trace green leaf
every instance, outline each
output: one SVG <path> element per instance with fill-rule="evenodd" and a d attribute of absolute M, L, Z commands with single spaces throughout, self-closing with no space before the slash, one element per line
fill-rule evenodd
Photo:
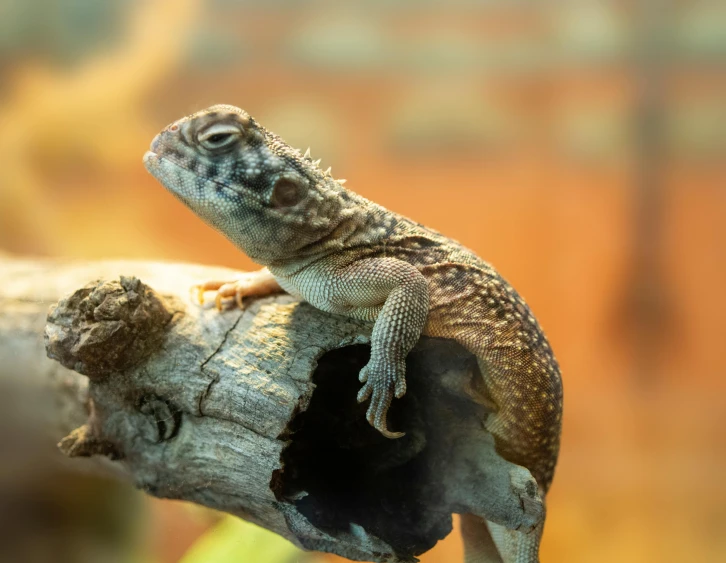
<path fill-rule="evenodd" d="M 245 521 L 230 516 L 223 519 L 210 530 L 201 536 L 183 556 L 179 563 L 284 563 L 301 561 L 302 558 L 307 558 L 307 554 L 288 541 L 270 531 Z"/>

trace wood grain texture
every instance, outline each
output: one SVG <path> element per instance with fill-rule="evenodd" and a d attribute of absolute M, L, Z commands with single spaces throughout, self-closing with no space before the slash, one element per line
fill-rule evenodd
<path fill-rule="evenodd" d="M 481 429 L 488 413 L 470 397 L 472 379 L 478 376 L 475 358 L 453 342 L 424 337 L 408 356 L 409 391 L 390 413 L 393 420 L 408 434 L 400 440 L 386 440 L 365 422 L 365 409 L 355 401 L 358 371 L 368 361 L 371 324 L 321 312 L 287 296 L 251 301 L 247 309 L 219 312 L 189 302 L 189 287 L 203 279 L 230 277 L 231 271 L 188 265 L 130 262 L 75 263 L 0 258 L 0 375 L 19 384 L 31 380 L 59 397 L 58 406 L 44 412 L 49 432 L 62 441 L 62 449 L 70 455 L 112 458 L 104 464 L 152 495 L 195 502 L 254 521 L 303 547 L 368 561 L 412 561 L 451 531 L 451 512 L 473 513 L 511 528 L 530 529 L 542 518 L 542 503 L 530 472 L 504 460 L 495 453 L 492 437 Z M 42 333 L 49 304 L 77 290 L 76 297 L 59 304 L 47 329 L 49 350 L 78 354 L 93 333 L 92 347 L 104 365 L 86 378 L 44 357 Z M 134 346 L 134 339 L 145 339 L 144 329 L 134 327 L 141 303 L 155 293 L 169 313 L 164 336 L 155 346 Z M 103 348 L 118 352 L 118 330 L 131 334 L 128 347 L 144 351 L 118 369 Z M 102 467 L 73 460 L 78 468 Z M 146 292 L 135 278 L 154 290 Z M 107 280 L 87 286 L 89 280 Z"/>

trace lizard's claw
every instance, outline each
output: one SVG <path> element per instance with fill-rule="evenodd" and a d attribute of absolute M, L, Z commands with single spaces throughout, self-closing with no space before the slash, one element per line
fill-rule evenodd
<path fill-rule="evenodd" d="M 386 416 L 395 393 L 396 398 L 402 397 L 406 390 L 405 377 L 405 368 L 397 369 L 395 375 L 389 374 L 384 370 L 380 370 L 370 367 L 370 363 L 360 371 L 359 380 L 364 383 L 357 396 L 358 402 L 364 402 L 370 398 L 370 404 L 366 414 L 367 421 L 384 436 L 393 439 L 402 437 L 406 434 L 402 432 L 392 432 L 387 429 Z"/>
<path fill-rule="evenodd" d="M 246 294 L 246 290 L 250 284 L 242 279 L 228 282 L 217 280 L 213 280 L 200 284 L 196 285 L 191 288 L 196 294 L 196 299 L 199 304 L 203 305 L 205 301 L 204 296 L 205 292 L 212 291 L 216 291 L 215 300 L 215 306 L 220 311 L 224 308 L 223 299 L 234 298 L 235 302 L 240 309 L 244 308 L 243 298 Z"/>

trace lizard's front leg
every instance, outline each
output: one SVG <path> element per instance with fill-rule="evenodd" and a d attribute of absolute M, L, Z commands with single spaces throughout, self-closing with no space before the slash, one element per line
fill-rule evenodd
<path fill-rule="evenodd" d="M 222 310 L 222 300 L 233 297 L 239 308 L 243 308 L 243 298 L 249 296 L 264 296 L 285 291 L 280 286 L 270 271 L 266 267 L 254 272 L 244 272 L 240 274 L 233 280 L 213 280 L 194 286 L 191 290 L 196 291 L 199 304 L 204 304 L 204 293 L 208 291 L 217 291 L 215 301 L 217 309 Z"/>
<path fill-rule="evenodd" d="M 392 432 L 387 429 L 386 416 L 393 397 L 400 398 L 406 393 L 405 357 L 418 340 L 424 327 L 428 313 L 429 299 L 428 285 L 423 275 L 411 264 L 392 258 L 373 258 L 358 261 L 333 272 L 330 278 L 328 298 L 335 312 L 342 312 L 356 318 L 375 321 L 371 339 L 371 356 L 367 365 L 361 370 L 359 378 L 364 384 L 358 395 L 358 401 L 362 402 L 370 398 L 370 404 L 367 413 L 367 421 L 389 439 L 403 436 L 402 432 Z"/>

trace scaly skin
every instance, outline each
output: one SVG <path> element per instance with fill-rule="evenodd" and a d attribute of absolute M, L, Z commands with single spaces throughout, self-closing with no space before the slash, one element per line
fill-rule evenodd
<path fill-rule="evenodd" d="M 350 192 L 308 156 L 292 148 L 237 107 L 219 105 L 182 119 L 165 128 L 154 140 L 144 159 L 146 167 L 161 183 L 201 217 L 224 234 L 254 260 L 268 268 L 235 285 L 207 284 L 201 289 L 220 289 L 219 297 L 272 292 L 279 288 L 301 297 L 321 310 L 374 321 L 370 362 L 361 370 L 359 401 L 370 400 L 367 421 L 391 439 L 403 434 L 387 430 L 386 415 L 393 398 L 405 395 L 405 357 L 422 334 L 456 340 L 477 357 L 483 380 L 481 400 L 497 409 L 485 422 L 504 458 L 528 468 L 544 493 L 550 487 L 557 458 L 561 426 L 562 390 L 559 367 L 544 334 L 522 297 L 488 264 L 455 241 Z M 496 561 L 481 544 L 494 542 L 505 561 L 536 562 L 541 528 L 530 534 L 513 533 L 490 524 L 491 537 L 482 523 L 469 518 L 464 525 L 465 541 L 469 535 L 467 560 Z"/>

